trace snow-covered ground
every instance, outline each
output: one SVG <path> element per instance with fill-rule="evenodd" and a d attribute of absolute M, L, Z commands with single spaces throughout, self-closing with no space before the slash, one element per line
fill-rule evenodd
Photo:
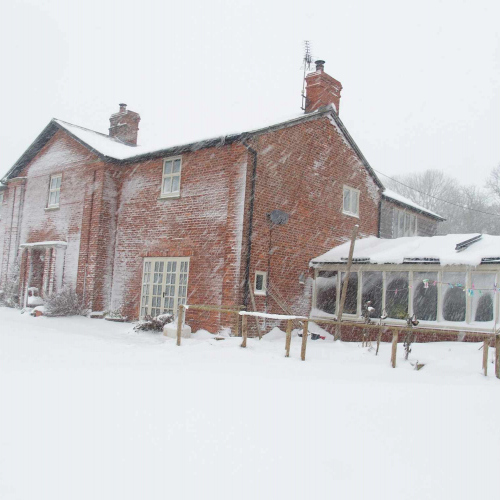
<path fill-rule="evenodd" d="M 390 345 L 383 344 L 378 357 L 359 344 L 322 341 L 308 342 L 307 361 L 300 361 L 300 339 L 293 338 L 291 358 L 284 358 L 284 338 L 280 333 L 269 336 L 275 340 L 249 340 L 247 349 L 240 348 L 241 339 L 188 339 L 178 348 L 173 340 L 160 335 L 133 332 L 130 325 L 83 318 L 34 318 L 0 307 L 0 499 L 65 499 L 296 499 L 498 499 L 500 388 L 491 364 L 488 378 L 481 374 L 482 353 L 478 344 L 446 343 L 415 344 L 411 358 L 427 365 L 418 372 L 404 359 L 400 345 L 397 370 L 390 367 Z"/>

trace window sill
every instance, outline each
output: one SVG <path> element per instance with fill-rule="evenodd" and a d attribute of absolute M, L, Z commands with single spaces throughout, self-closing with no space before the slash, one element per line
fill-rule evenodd
<path fill-rule="evenodd" d="M 266 296 L 267 294 L 267 292 L 257 291 L 254 290 L 254 295 L 257 296 Z"/>
<path fill-rule="evenodd" d="M 45 212 L 56 211 L 60 209 L 60 207 L 58 206 L 54 206 L 52 207 L 47 207 L 43 210 L 45 210 Z"/>
<path fill-rule="evenodd" d="M 158 200 L 177 199 L 180 198 L 180 193 L 174 193 L 172 194 L 163 194 L 158 197 Z"/>
<path fill-rule="evenodd" d="M 359 219 L 359 214 L 356 214 L 348 212 L 343 211 L 342 213 L 345 215 L 357 218 Z"/>

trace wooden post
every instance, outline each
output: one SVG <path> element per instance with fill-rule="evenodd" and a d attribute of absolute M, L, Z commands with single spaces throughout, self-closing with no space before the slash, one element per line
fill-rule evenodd
<path fill-rule="evenodd" d="M 184 305 L 180 304 L 178 307 L 177 329 L 177 346 L 181 346 L 181 339 L 182 329 L 184 310 Z"/>
<path fill-rule="evenodd" d="M 308 321 L 304 321 L 302 337 L 301 354 L 301 358 L 304 362 L 305 360 L 306 352 L 306 348 L 308 332 Z"/>
<path fill-rule="evenodd" d="M 236 316 L 236 322 L 235 333 L 235 337 L 239 337 L 239 331 L 240 319 L 240 315 L 239 312 Z"/>
<path fill-rule="evenodd" d="M 242 315 L 241 319 L 242 323 L 242 335 L 243 339 L 242 342 L 241 347 L 246 348 L 247 344 L 247 337 L 248 333 L 247 322 L 247 315 Z"/>
<path fill-rule="evenodd" d="M 496 334 L 495 341 L 495 371 L 496 377 L 500 379 L 500 334 Z"/>
<path fill-rule="evenodd" d="M 393 334 L 392 344 L 391 363 L 392 367 L 395 368 L 396 366 L 396 355 L 397 351 L 398 335 L 398 330 L 395 330 Z"/>
<path fill-rule="evenodd" d="M 251 283 L 249 281 L 249 288 L 251 301 L 254 312 L 257 312 L 256 303 L 255 304 L 255 299 Z M 256 325 L 258 333 L 259 341 L 262 337 L 262 333 L 260 327 L 259 319 L 256 315 L 255 317 Z"/>
<path fill-rule="evenodd" d="M 380 343 L 381 341 L 382 331 L 382 327 L 380 327 L 379 333 L 377 338 L 377 342 L 376 355 L 378 355 Z"/>
<path fill-rule="evenodd" d="M 291 342 L 292 324 L 292 320 L 288 318 L 287 322 L 286 333 L 286 342 L 285 351 L 286 349 L 285 357 L 289 357 Z"/>
<path fill-rule="evenodd" d="M 489 344 L 490 340 L 489 338 L 484 340 L 483 347 L 483 366 L 484 376 L 487 376 L 488 364 L 488 358 Z"/>
<path fill-rule="evenodd" d="M 339 306 L 338 317 L 338 322 L 334 336 L 334 340 L 339 340 L 341 337 L 341 324 L 344 306 L 346 298 L 348 283 L 350 275 L 350 270 L 352 265 L 352 261 L 355 243 L 359 226 L 355 225 L 353 229 L 349 253 L 348 260 L 344 282 L 342 288 L 341 297 Z"/>

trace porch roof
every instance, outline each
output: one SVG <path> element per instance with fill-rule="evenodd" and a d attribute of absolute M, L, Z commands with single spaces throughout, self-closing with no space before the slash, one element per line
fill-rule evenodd
<path fill-rule="evenodd" d="M 422 264 L 428 263 L 443 265 L 462 265 L 475 266 L 486 263 L 500 263 L 500 236 L 475 234 L 450 234 L 445 236 L 423 237 L 406 237 L 394 239 L 382 239 L 372 236 L 356 241 L 353 257 L 353 262 L 360 264 Z M 350 242 L 346 242 L 311 260 L 310 267 L 319 267 L 323 264 L 347 264 Z"/>
<path fill-rule="evenodd" d="M 20 248 L 35 248 L 62 247 L 67 247 L 67 242 L 63 241 L 43 241 L 39 242 L 29 243 L 24 243 L 20 245 Z"/>

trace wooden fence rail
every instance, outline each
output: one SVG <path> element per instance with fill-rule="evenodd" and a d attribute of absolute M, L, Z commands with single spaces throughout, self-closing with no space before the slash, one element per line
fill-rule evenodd
<path fill-rule="evenodd" d="M 378 354 L 382 333 L 386 331 L 392 331 L 391 366 L 396 367 L 397 344 L 401 333 L 410 331 L 416 335 L 423 334 L 450 335 L 457 334 L 457 338 L 461 334 L 478 338 L 478 340 L 483 340 L 483 352 L 482 367 L 484 375 L 487 376 L 488 369 L 489 347 L 493 343 L 495 350 L 495 376 L 500 379 L 500 332 L 486 333 L 467 331 L 456 332 L 447 330 L 412 327 L 400 325 L 372 324 L 350 321 L 341 321 L 334 319 L 326 319 L 316 318 L 311 320 L 318 324 L 328 324 L 335 325 L 337 331 L 344 327 L 378 330 L 376 355 Z M 280 321 L 286 321 L 285 357 L 289 357 L 291 344 L 292 322 L 297 320 L 303 323 L 303 327 L 301 351 L 301 359 L 305 360 L 308 331 L 309 318 L 301 316 L 289 316 L 256 312 L 248 312 L 244 310 L 244 306 L 183 305 L 179 305 L 177 319 L 177 346 L 181 346 L 181 335 L 187 309 L 224 313 L 237 316 L 235 335 L 240 337 L 240 317 L 241 321 L 242 342 L 241 347 L 245 348 L 247 344 L 248 332 L 248 316 L 273 319 Z"/>

